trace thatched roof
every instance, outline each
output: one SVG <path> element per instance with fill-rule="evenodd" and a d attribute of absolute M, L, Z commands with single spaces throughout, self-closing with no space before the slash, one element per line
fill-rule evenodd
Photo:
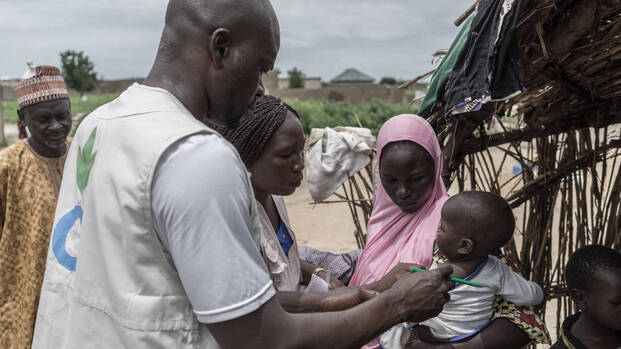
<path fill-rule="evenodd" d="M 506 103 L 487 106 L 486 112 L 464 116 L 473 122 L 468 131 L 469 136 L 463 134 L 453 153 L 463 155 L 481 151 L 491 146 L 518 141 L 526 141 L 533 138 L 588 127 L 599 127 L 621 122 L 621 0 L 524 0 L 517 27 L 518 49 L 518 64 L 521 80 L 527 90 Z M 523 122 L 521 128 L 490 136 L 474 132 L 481 123 L 489 120 L 494 116 L 517 116 Z M 441 136 L 444 128 L 449 127 L 440 111 L 429 119 Z"/>

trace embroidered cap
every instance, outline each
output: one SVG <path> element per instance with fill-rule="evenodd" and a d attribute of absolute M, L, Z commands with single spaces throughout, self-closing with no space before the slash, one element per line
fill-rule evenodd
<path fill-rule="evenodd" d="M 69 99 L 69 95 L 61 72 L 59 68 L 52 66 L 42 66 L 34 67 L 31 61 L 28 61 L 29 68 L 15 88 L 15 91 L 20 109 L 36 103 L 59 99 Z"/>

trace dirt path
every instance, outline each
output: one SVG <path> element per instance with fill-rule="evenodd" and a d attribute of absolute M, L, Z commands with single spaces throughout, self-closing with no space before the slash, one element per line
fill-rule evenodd
<path fill-rule="evenodd" d="M 353 233 L 355 229 L 347 203 L 311 205 L 312 201 L 304 180 L 302 185 L 293 195 L 285 198 L 290 220 L 300 245 L 305 245 L 327 251 L 339 253 L 348 251 L 357 248 L 356 242 Z"/>

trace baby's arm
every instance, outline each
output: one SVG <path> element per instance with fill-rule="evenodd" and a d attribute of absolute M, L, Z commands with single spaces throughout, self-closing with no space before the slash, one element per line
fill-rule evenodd
<path fill-rule="evenodd" d="M 537 305 L 543 302 L 545 298 L 544 290 L 536 283 L 525 279 L 520 275 L 512 271 L 511 268 L 503 263 L 497 263 L 498 267 L 501 272 L 500 287 L 497 293 L 502 296 L 507 300 L 517 305 Z"/>

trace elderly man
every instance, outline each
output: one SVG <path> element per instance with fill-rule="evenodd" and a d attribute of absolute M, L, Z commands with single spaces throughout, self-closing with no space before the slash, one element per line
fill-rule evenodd
<path fill-rule="evenodd" d="M 39 296 L 55 210 L 68 143 L 67 139 L 72 123 L 68 93 L 59 69 L 51 66 L 30 67 L 15 89 L 19 106 L 18 114 L 20 121 L 30 130 L 30 137 L 16 143 L 0 152 L 0 337 L 0 348 L 28 348 L 31 344 Z"/>
<path fill-rule="evenodd" d="M 275 13 L 267 0 L 170 0 L 160 45 L 153 68 L 142 85 L 134 85 L 114 101 L 96 110 L 82 122 L 69 153 L 57 210 L 32 348 L 331 348 L 360 346 L 390 326 L 405 319 L 421 320 L 437 314 L 445 302 L 449 283 L 444 280 L 451 269 L 405 275 L 383 294 L 347 311 L 320 314 L 288 314 L 278 303 L 272 283 L 257 246 L 256 209 L 245 168 L 233 146 L 201 122 L 208 120 L 234 126 L 254 100 L 262 73 L 272 69 L 279 47 L 279 28 Z"/>

